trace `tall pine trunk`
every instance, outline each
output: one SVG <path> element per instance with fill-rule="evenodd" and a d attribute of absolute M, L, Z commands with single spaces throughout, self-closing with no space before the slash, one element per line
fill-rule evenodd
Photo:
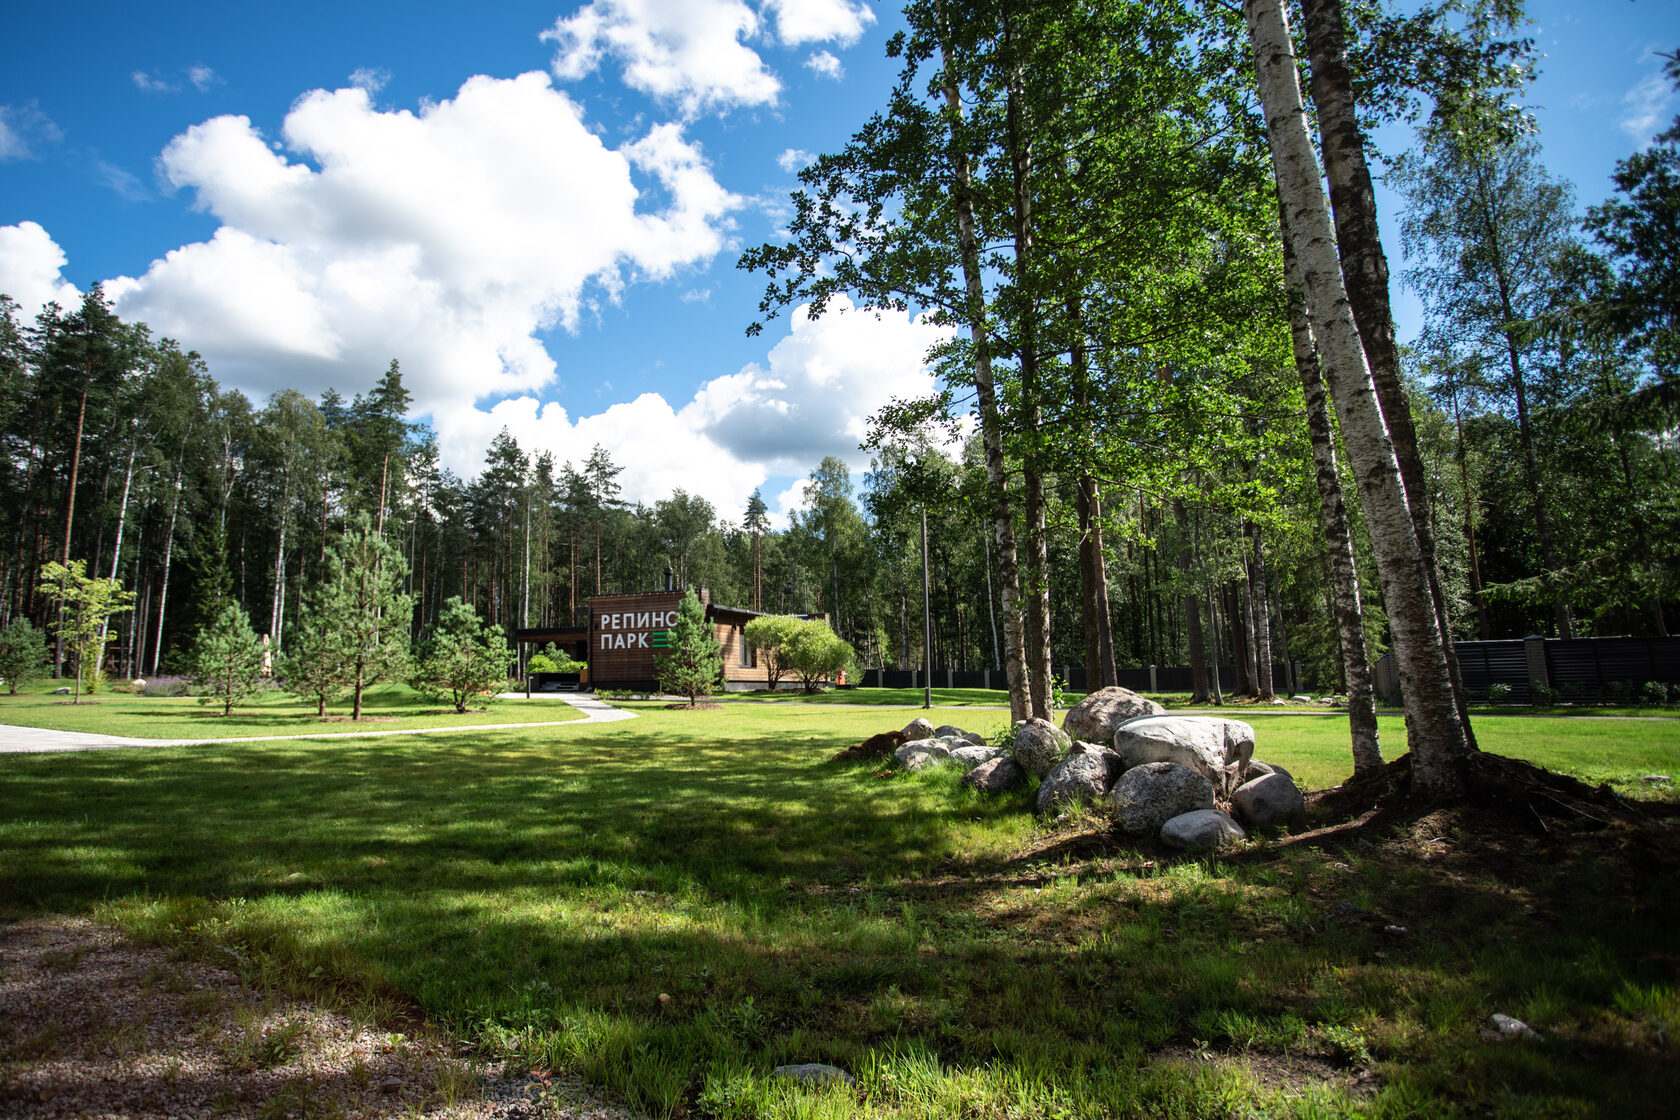
<path fill-rule="evenodd" d="M 1036 713 L 1029 687 L 1026 642 L 1022 616 L 1021 585 L 1013 512 L 1004 457 L 1002 423 L 991 366 L 989 337 L 974 205 L 974 184 L 960 129 L 963 113 L 961 98 L 952 69 L 953 61 L 949 40 L 941 43 L 944 65 L 944 82 L 959 250 L 965 285 L 964 317 L 969 328 L 973 347 L 976 396 L 996 540 L 1003 609 L 1005 665 L 1013 721 L 1025 719 Z"/>

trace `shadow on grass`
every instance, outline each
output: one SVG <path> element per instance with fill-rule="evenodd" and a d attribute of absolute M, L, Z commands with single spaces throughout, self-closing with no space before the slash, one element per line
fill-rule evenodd
<path fill-rule="evenodd" d="M 1445 1079 L 1433 1092 L 1454 1100 L 1492 1100 L 1504 1067 L 1476 1050 L 1475 1026 L 1492 1009 L 1533 1018 L 1546 1031 L 1601 1046 L 1593 1030 L 1627 985 L 1674 985 L 1652 948 L 1680 914 L 1673 877 L 1608 876 L 1603 863 L 1527 859 L 1491 874 L 1354 842 L 1326 852 L 1278 851 L 1233 861 L 1169 860 L 1080 836 L 1042 844 L 1026 824 L 1027 795 L 988 801 L 961 789 L 949 773 L 877 777 L 874 766 L 824 763 L 852 735 L 812 734 L 795 709 L 742 723 L 652 713 L 634 724 L 534 732 L 12 759 L 0 795 L 0 897 L 6 910 L 108 911 L 150 936 L 224 946 L 256 969 L 353 990 L 398 990 L 434 1017 L 553 1065 L 581 1069 L 631 1095 L 671 1082 L 689 1100 L 714 1062 L 764 1070 L 784 1060 L 861 1061 L 868 1052 L 910 1041 L 951 1066 L 1073 1070 L 1196 1040 L 1241 1049 L 1243 1022 L 1299 1048 L 1348 1029 L 1398 1076 Z M 1588 1101 L 1600 1075 L 1560 1048 L 1539 1090 Z M 1640 1087 L 1663 1080 L 1647 1046 L 1621 1046 L 1619 1070 Z M 1457 1069 L 1492 1061 L 1486 1084 L 1465 1084 Z"/>

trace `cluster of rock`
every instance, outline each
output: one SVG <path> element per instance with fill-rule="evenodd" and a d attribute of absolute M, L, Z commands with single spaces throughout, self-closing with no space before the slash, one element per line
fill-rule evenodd
<path fill-rule="evenodd" d="M 1186 850 L 1209 850 L 1247 835 L 1241 823 L 1259 829 L 1297 818 L 1305 807 L 1303 797 L 1286 771 L 1253 758 L 1254 730 L 1248 723 L 1224 718 L 1168 715 L 1158 704 L 1119 687 L 1094 692 L 1066 715 L 1061 728 L 1038 717 L 1015 724 L 1011 746 L 987 746 L 983 737 L 950 725 L 935 728 L 927 719 L 917 719 L 897 734 L 904 740 L 892 753 L 896 765 L 911 770 L 956 763 L 965 767 L 964 783 L 982 792 L 1001 792 L 1033 776 L 1040 779 L 1035 808 L 1040 816 L 1060 815 L 1078 807 L 1107 805 L 1117 830 L 1138 840 L 1157 837 L 1165 844 Z"/>

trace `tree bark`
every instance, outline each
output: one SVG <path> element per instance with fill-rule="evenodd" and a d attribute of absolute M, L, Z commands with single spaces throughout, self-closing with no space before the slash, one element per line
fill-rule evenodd
<path fill-rule="evenodd" d="M 1269 599 L 1264 569 L 1264 557 L 1260 527 L 1249 521 L 1246 527 L 1252 542 L 1252 556 L 1246 562 L 1250 600 L 1254 627 L 1258 698 L 1269 702 L 1275 695 L 1273 676 Z"/>
<path fill-rule="evenodd" d="M 1206 660 L 1207 656 L 1202 628 L 1199 597 L 1194 588 L 1195 558 L 1188 517 L 1182 499 L 1174 498 L 1173 503 L 1174 516 L 1182 538 L 1179 560 L 1179 565 L 1185 588 L 1182 598 L 1186 634 L 1187 652 L 1192 674 L 1192 703 L 1205 703 L 1209 697 L 1209 684 Z"/>
<path fill-rule="evenodd" d="M 1449 605 L 1440 583 L 1433 527 L 1429 517 L 1430 496 L 1400 366 L 1389 294 L 1389 271 L 1382 245 L 1363 132 L 1358 120 L 1351 73 L 1348 66 L 1342 0 L 1303 0 L 1302 8 L 1311 70 L 1311 93 L 1318 114 L 1339 259 L 1352 315 L 1360 336 L 1379 403 L 1398 464 L 1424 566 L 1462 732 L 1472 750 L 1476 744 L 1454 644 Z"/>
<path fill-rule="evenodd" d="M 962 103 L 952 70 L 952 49 L 947 38 L 940 43 L 945 66 L 944 87 L 950 131 L 950 156 L 955 189 L 954 203 L 966 298 L 964 311 L 974 349 L 974 370 L 977 402 L 998 553 L 1005 640 L 1005 670 L 1009 688 L 1012 720 L 1021 721 L 1035 714 L 1030 692 L 1022 614 L 1019 563 L 1003 448 L 1002 424 L 991 367 L 982 275 L 974 209 L 974 188 L 968 158 L 957 129 L 962 117 Z"/>
<path fill-rule="evenodd" d="M 1012 183 L 1013 250 L 1015 261 L 1016 298 L 1021 308 L 1017 328 L 1017 352 L 1022 427 L 1026 445 L 1023 451 L 1023 509 L 1027 538 L 1027 573 L 1023 585 L 1026 609 L 1026 656 L 1033 717 L 1052 719 L 1052 682 L 1047 513 L 1043 473 L 1037 443 L 1042 419 L 1039 392 L 1039 368 L 1033 276 L 1035 267 L 1032 189 L 1032 148 L 1023 119 L 1025 95 L 1022 64 L 1017 59 L 1010 69 L 1006 102 L 1006 136 Z"/>
<path fill-rule="evenodd" d="M 1463 765 L 1471 749 L 1456 704 L 1430 584 L 1399 469 L 1343 283 L 1335 239 L 1300 96 L 1295 57 L 1281 0 L 1245 0 L 1244 9 L 1253 46 L 1280 198 L 1287 218 L 1287 235 L 1299 261 L 1312 328 L 1353 468 L 1384 590 L 1406 709 L 1414 794 L 1430 800 L 1461 796 L 1464 791 Z"/>

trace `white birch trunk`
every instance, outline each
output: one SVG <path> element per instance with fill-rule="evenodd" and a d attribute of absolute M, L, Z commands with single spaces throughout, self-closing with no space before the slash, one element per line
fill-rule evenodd
<path fill-rule="evenodd" d="M 1470 751 L 1457 713 L 1429 583 L 1392 443 L 1389 439 L 1342 278 L 1334 234 L 1301 99 L 1296 60 L 1281 0 L 1245 0 L 1244 10 L 1255 55 L 1258 81 L 1289 239 L 1301 267 L 1312 328 L 1349 455 L 1383 585 L 1404 698 L 1412 763 L 1412 793 L 1430 799 L 1459 796 L 1464 789 L 1461 765 Z"/>
<path fill-rule="evenodd" d="M 138 420 L 136 420 L 125 472 L 125 478 L 119 508 L 119 518 L 116 530 L 109 578 L 114 582 L 117 578 L 123 538 L 123 532 L 126 521 L 126 511 L 130 495 L 138 440 Z M 96 652 L 95 672 L 102 670 L 109 623 L 108 616 L 101 624 L 98 648 Z"/>

